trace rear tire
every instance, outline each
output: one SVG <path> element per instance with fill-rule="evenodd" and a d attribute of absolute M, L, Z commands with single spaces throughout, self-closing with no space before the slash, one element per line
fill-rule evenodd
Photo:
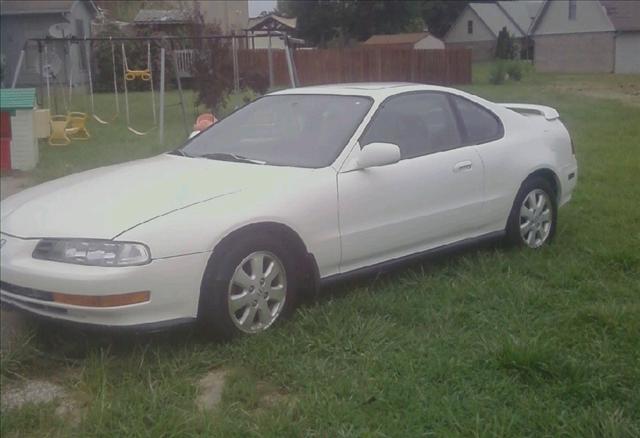
<path fill-rule="evenodd" d="M 555 234 L 557 221 L 557 206 L 556 195 L 551 184 L 545 179 L 541 177 L 529 177 L 522 185 L 515 198 L 507 223 L 507 240 L 514 245 L 537 249 L 551 242 Z"/>
<path fill-rule="evenodd" d="M 267 235 L 248 234 L 237 238 L 216 248 L 206 268 L 202 283 L 198 313 L 198 320 L 205 333 L 217 339 L 226 340 L 242 334 L 257 334 L 266 330 L 279 320 L 289 315 L 295 306 L 300 282 L 295 255 L 284 246 L 282 241 Z"/>

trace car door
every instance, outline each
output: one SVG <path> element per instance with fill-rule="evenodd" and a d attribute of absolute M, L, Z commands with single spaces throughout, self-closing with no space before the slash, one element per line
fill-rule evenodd
<path fill-rule="evenodd" d="M 453 96 L 449 97 L 458 114 L 465 140 L 465 144 L 474 145 L 482 161 L 485 172 L 483 196 L 484 202 L 479 225 L 488 232 L 504 229 L 515 195 L 521 180 L 518 167 L 513 165 L 515 145 L 504 135 L 504 127 L 499 117 L 486 107 L 461 96 Z"/>
<path fill-rule="evenodd" d="M 341 273 L 417 252 L 464 238 L 473 228 L 482 204 L 483 166 L 475 147 L 462 147 L 463 139 L 447 94 L 439 92 L 418 92 L 396 95 L 383 102 L 360 138 L 360 148 L 355 147 L 352 156 L 372 142 L 386 142 L 398 145 L 401 152 L 401 161 L 389 165 L 351 171 L 347 165 L 338 174 L 338 187 L 341 242 Z"/>

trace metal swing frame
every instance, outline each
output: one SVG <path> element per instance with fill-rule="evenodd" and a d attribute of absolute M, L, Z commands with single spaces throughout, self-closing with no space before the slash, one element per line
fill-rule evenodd
<path fill-rule="evenodd" d="M 122 51 L 123 71 L 125 103 L 125 109 L 127 128 L 130 132 L 140 136 L 144 136 L 146 135 L 157 127 L 157 119 L 155 99 L 155 93 L 153 83 L 153 78 L 151 66 L 151 42 L 147 41 L 147 70 L 133 70 L 129 69 L 124 42 L 121 45 Z M 151 91 L 152 110 L 154 123 L 153 127 L 145 131 L 138 130 L 131 126 L 127 82 L 138 78 L 150 83 Z"/>
<path fill-rule="evenodd" d="M 93 79 L 90 55 L 91 51 L 90 48 L 91 41 L 85 39 L 84 43 L 89 44 L 88 50 L 86 50 L 87 60 L 87 65 L 89 85 L 91 110 L 93 119 L 104 126 L 112 123 L 119 117 L 120 111 L 119 99 L 117 83 L 117 78 L 115 56 L 115 46 L 113 40 L 110 40 L 112 63 L 113 82 L 115 99 L 115 112 L 106 120 L 96 114 L 94 99 Z"/>
<path fill-rule="evenodd" d="M 22 67 L 27 43 L 31 41 L 39 43 L 45 43 L 46 50 L 46 43 L 59 40 L 71 43 L 80 43 L 84 41 L 159 41 L 161 42 L 160 53 L 160 71 L 159 108 L 157 120 L 160 144 L 164 144 L 164 111 L 165 71 L 165 50 L 164 41 L 170 41 L 197 40 L 242 39 L 245 37 L 238 35 L 204 35 L 200 36 L 171 36 L 151 37 L 147 36 L 133 37 L 63 37 L 31 38 L 26 41 L 20 53 L 16 69 L 14 72 L 11 88 L 15 88 L 20 71 Z M 279 36 L 283 38 L 285 42 L 285 52 L 291 87 L 295 88 L 298 84 L 297 74 L 291 49 L 291 43 L 300 44 L 304 41 L 289 37 L 286 33 L 275 31 L 271 31 L 271 36 Z M 184 101 L 181 97 L 181 103 L 184 113 Z M 234 62 L 234 69 L 237 70 L 238 66 Z M 185 121 L 185 130 L 189 129 Z M 234 77 L 237 77 L 238 72 L 236 71 Z M 175 75 L 178 76 L 177 70 Z"/>

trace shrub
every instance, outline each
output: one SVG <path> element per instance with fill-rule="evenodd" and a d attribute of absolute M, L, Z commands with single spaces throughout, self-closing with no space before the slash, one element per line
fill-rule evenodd
<path fill-rule="evenodd" d="M 507 65 L 506 71 L 510 79 L 512 79 L 516 81 L 520 81 L 522 79 L 523 73 L 521 62 L 513 61 Z"/>
<path fill-rule="evenodd" d="M 494 63 L 491 68 L 489 72 L 489 82 L 494 85 L 499 85 L 505 82 L 506 74 L 507 73 L 505 64 L 503 61 L 499 61 Z"/>
<path fill-rule="evenodd" d="M 263 74 L 256 72 L 251 72 L 244 75 L 241 81 L 241 86 L 244 88 L 248 88 L 261 95 L 267 93 L 269 86 L 269 80 L 267 76 Z"/>
<path fill-rule="evenodd" d="M 514 59 L 516 52 L 516 50 L 513 39 L 506 28 L 507 27 L 503 27 L 501 31 L 499 32 L 496 45 L 496 57 L 500 59 Z"/>

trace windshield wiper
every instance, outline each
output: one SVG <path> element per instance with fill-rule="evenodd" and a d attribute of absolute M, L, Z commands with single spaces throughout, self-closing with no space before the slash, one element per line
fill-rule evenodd
<path fill-rule="evenodd" d="M 196 158 L 201 158 L 217 160 L 225 161 L 242 162 L 246 163 L 259 164 L 263 165 L 267 163 L 266 161 L 257 160 L 248 158 L 243 156 L 231 153 L 218 152 L 216 153 L 211 153 L 198 156 Z"/>
<path fill-rule="evenodd" d="M 183 151 L 184 150 L 178 149 L 174 149 L 174 150 L 167 152 L 167 154 L 174 155 L 182 156 L 187 157 L 192 157 Z"/>

